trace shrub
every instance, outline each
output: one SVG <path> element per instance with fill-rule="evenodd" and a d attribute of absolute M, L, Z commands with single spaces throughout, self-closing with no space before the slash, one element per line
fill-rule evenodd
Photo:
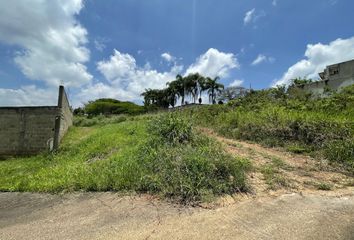
<path fill-rule="evenodd" d="M 140 162 L 144 167 L 144 173 L 142 179 L 140 190 L 152 192 L 160 192 L 163 196 L 175 199 L 182 203 L 204 201 L 218 195 L 225 194 L 231 194 L 238 191 L 247 191 L 246 178 L 245 172 L 249 169 L 250 166 L 248 161 L 244 159 L 235 159 L 223 151 L 218 143 L 206 137 L 197 136 L 192 143 L 178 144 L 174 145 L 151 142 L 144 147 L 140 157 Z"/>
<path fill-rule="evenodd" d="M 193 135 L 192 124 L 184 118 L 179 116 L 175 113 L 166 113 L 168 114 L 163 114 L 151 120 L 150 120 L 148 129 L 150 133 L 162 139 L 162 140 L 172 144 L 178 143 L 189 142 L 193 139 Z"/>
<path fill-rule="evenodd" d="M 86 104 L 84 108 L 85 113 L 89 114 L 90 115 L 96 115 L 103 114 L 107 115 L 114 114 L 126 114 L 133 115 L 140 114 L 145 112 L 144 107 L 135 104 L 131 102 L 123 102 L 118 100 L 112 99 L 97 99 L 99 100 L 92 101 Z"/>

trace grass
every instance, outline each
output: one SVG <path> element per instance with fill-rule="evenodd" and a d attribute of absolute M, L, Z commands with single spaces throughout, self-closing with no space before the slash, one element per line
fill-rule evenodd
<path fill-rule="evenodd" d="M 74 119 L 74 125 L 80 127 L 86 127 L 97 126 L 97 125 L 101 126 L 109 124 L 119 123 L 128 120 L 128 117 L 124 115 L 114 115 L 106 117 L 104 115 L 100 115 L 98 116 L 94 116 L 87 118 L 89 117 L 81 116 L 76 116 Z"/>
<path fill-rule="evenodd" d="M 318 183 L 317 185 L 316 183 L 316 188 L 319 190 L 328 191 L 332 190 L 333 186 L 332 188 L 332 185 L 325 183 Z"/>
<path fill-rule="evenodd" d="M 318 190 L 327 191 L 329 191 L 333 189 L 333 185 L 328 183 L 322 182 L 306 181 L 308 182 L 303 182 L 306 184 L 314 187 Z"/>
<path fill-rule="evenodd" d="M 28 157 L 18 157 L 0 161 L 0 191 L 15 191 L 48 192 L 52 193 L 72 191 L 111 191 L 151 193 L 176 200 L 183 203 L 204 201 L 223 194 L 230 194 L 240 191 L 247 191 L 246 177 L 245 173 L 250 167 L 247 160 L 230 156 L 223 150 L 221 145 L 209 138 L 198 134 L 190 124 L 175 115 L 164 114 L 160 116 L 146 116 L 130 118 L 118 123 L 104 125 L 100 123 L 89 127 L 72 127 L 64 139 L 59 151 L 55 153 L 49 153 Z"/>
<path fill-rule="evenodd" d="M 285 169 L 289 167 L 279 158 L 275 157 L 269 157 L 271 160 L 271 162 L 261 167 L 260 171 L 263 175 L 267 184 L 268 184 L 269 188 L 269 189 L 276 190 L 283 187 L 291 187 L 291 185 L 288 179 L 287 179 L 281 174 L 280 169 Z"/>
<path fill-rule="evenodd" d="M 83 190 L 104 191 L 118 189 L 123 189 L 131 179 L 124 177 L 124 171 L 129 171 L 129 157 L 139 152 L 138 146 L 146 136 L 144 126 L 137 121 L 92 128 L 87 128 L 73 127 L 65 138 L 59 152 L 52 154 L 43 154 L 31 157 L 10 159 L 0 162 L 0 167 L 2 174 L 0 177 L 0 190 L 5 191 L 18 191 L 53 192 Z M 120 172 L 115 172 L 109 167 L 114 163 L 120 165 Z M 101 155 L 100 160 L 92 162 L 91 159 Z M 109 154 L 114 149 L 118 149 L 113 154 Z"/>
<path fill-rule="evenodd" d="M 350 172 L 354 174 L 354 97 L 354 85 L 325 99 L 306 99 L 297 98 L 290 94 L 277 96 L 278 93 L 276 89 L 253 91 L 245 97 L 234 100 L 223 106 L 218 105 L 187 109 L 183 111 L 185 116 L 188 117 L 197 124 L 206 127 L 211 128 L 226 137 L 255 142 L 272 147 L 282 147 L 288 151 L 299 154 L 307 154 L 315 157 L 319 159 L 327 159 L 331 163 L 336 164 L 340 164 Z"/>

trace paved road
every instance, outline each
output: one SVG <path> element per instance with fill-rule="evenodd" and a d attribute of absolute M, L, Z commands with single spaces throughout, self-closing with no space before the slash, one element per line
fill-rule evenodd
<path fill-rule="evenodd" d="M 158 201 L 147 196 L 137 197 L 122 197 L 116 194 L 108 193 L 81 193 L 62 195 L 55 195 L 20 193 L 0 193 L 0 240 L 16 239 L 20 240 L 33 239 L 37 240 L 46 239 L 73 239 L 77 240 L 86 239 L 317 239 L 321 240 L 330 239 L 354 239 L 354 196 L 333 197 L 329 196 L 289 194 L 276 197 L 252 198 L 211 210 L 202 208 L 182 207 Z"/>

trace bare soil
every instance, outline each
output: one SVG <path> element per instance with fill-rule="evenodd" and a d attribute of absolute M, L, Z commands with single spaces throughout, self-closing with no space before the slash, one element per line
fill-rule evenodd
<path fill-rule="evenodd" d="M 227 152 L 235 156 L 240 156 L 249 159 L 254 169 L 248 174 L 248 180 L 252 191 L 256 196 L 280 195 L 286 193 L 312 193 L 320 195 L 339 196 L 352 195 L 354 192 L 354 177 L 340 168 L 331 166 L 325 160 L 315 159 L 304 155 L 291 153 L 279 148 L 267 148 L 258 144 L 226 138 L 218 135 L 210 129 L 202 128 L 202 132 L 216 139 L 223 144 Z M 274 174 L 267 174 L 269 169 L 271 169 Z"/>
<path fill-rule="evenodd" d="M 56 195 L 25 193 L 0 193 L 0 240 L 39 240 L 58 239 L 62 240 L 71 239 L 79 240 L 100 239 L 239 239 L 311 239 L 325 240 L 342 239 L 348 240 L 354 239 L 354 196 L 340 197 L 334 197 L 308 194 L 286 194 L 275 197 L 270 196 L 245 199 L 239 202 L 223 207 L 211 209 L 178 206 L 146 196 L 123 197 L 113 193 L 80 193 L 60 195 Z"/>

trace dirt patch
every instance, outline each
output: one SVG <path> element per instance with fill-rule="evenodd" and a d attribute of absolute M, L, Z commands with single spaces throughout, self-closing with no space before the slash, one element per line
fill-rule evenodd
<path fill-rule="evenodd" d="M 19 193 L 0 193 L 0 239 L 25 240 L 60 239 L 64 240 L 69 239 L 84 240 L 97 239 L 202 239 L 316 239 L 320 240 L 339 239 L 352 239 L 354 232 L 354 196 L 348 197 L 337 197 L 321 196 L 310 194 L 287 194 L 275 197 L 265 197 L 249 198 L 235 204 L 231 204 L 225 207 L 213 209 L 195 208 L 172 205 L 147 195 L 139 196 L 123 197 L 113 193 L 81 193 L 58 195 Z"/>
<path fill-rule="evenodd" d="M 112 149 L 105 153 L 99 153 L 97 154 L 93 157 L 87 160 L 86 161 L 87 164 L 91 164 L 95 162 L 107 159 L 113 155 L 114 154 L 118 152 L 120 150 L 117 148 L 112 148 Z"/>
<path fill-rule="evenodd" d="M 279 195 L 291 192 L 301 193 L 306 192 L 315 192 L 322 195 L 350 195 L 354 193 L 352 185 L 353 177 L 331 166 L 325 161 L 314 159 L 308 156 L 298 154 L 290 153 L 278 148 L 267 148 L 258 144 L 226 138 L 218 135 L 214 131 L 204 128 L 200 128 L 202 132 L 216 139 L 223 144 L 227 152 L 233 155 L 243 157 L 249 159 L 254 167 L 253 171 L 249 173 L 248 177 L 251 188 L 254 194 L 261 196 L 274 195 Z"/>

